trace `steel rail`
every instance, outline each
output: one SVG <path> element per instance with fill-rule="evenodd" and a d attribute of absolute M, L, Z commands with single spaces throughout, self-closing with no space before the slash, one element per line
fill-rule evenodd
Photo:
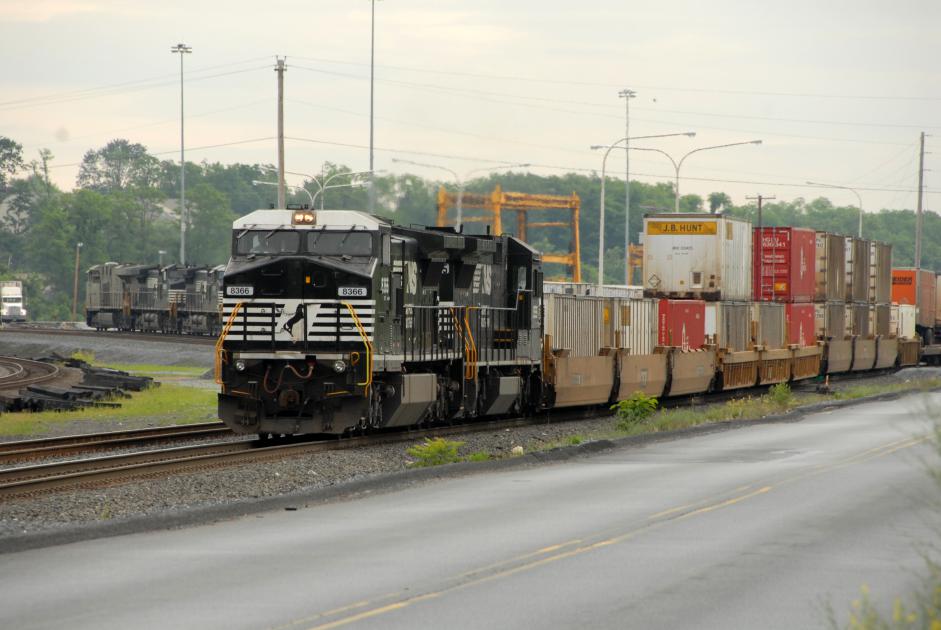
<path fill-rule="evenodd" d="M 0 365 L 14 368 L 14 371 L 0 378 L 0 390 L 10 390 L 55 379 L 59 376 L 60 368 L 54 364 L 8 356 L 0 356 Z"/>
<path fill-rule="evenodd" d="M 222 422 L 203 423 L 87 434 L 28 440 L 20 440 L 0 443 L 0 465 L 35 459 L 134 446 L 146 445 L 152 443 L 157 444 L 164 441 L 175 441 L 190 440 L 227 434 L 231 432 Z"/>

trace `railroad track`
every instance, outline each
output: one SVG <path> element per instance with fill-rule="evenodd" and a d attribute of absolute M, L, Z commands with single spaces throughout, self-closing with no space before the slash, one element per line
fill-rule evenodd
<path fill-rule="evenodd" d="M 23 387 L 52 380 L 58 377 L 60 369 L 54 364 L 8 356 L 0 356 L 0 391 L 17 390 Z"/>
<path fill-rule="evenodd" d="M 121 448 L 143 447 L 165 443 L 215 437 L 230 434 L 230 430 L 221 422 L 197 423 L 196 424 L 96 433 L 29 440 L 22 440 L 0 443 L 0 466 L 24 461 L 102 451 Z"/>
<path fill-rule="evenodd" d="M 82 337 L 97 337 L 109 339 L 128 339 L 138 341 L 142 340 L 184 344 L 213 346 L 216 338 L 208 336 L 182 335 L 125 331 L 104 332 L 93 330 L 63 329 L 30 325 L 19 325 L 7 324 L 2 329 L 2 333 L 23 334 L 40 334 L 44 335 Z"/>
<path fill-rule="evenodd" d="M 66 489 L 87 489 L 118 482 L 206 470 L 233 465 L 271 461 L 307 454 L 351 449 L 370 445 L 413 442 L 419 439 L 465 433 L 500 430 L 548 422 L 544 417 L 478 423 L 448 427 L 370 434 L 372 435 L 280 444 L 273 444 L 251 439 L 193 446 L 188 446 L 17 467 L 0 470 L 0 499 L 29 497 Z M 574 415 L 566 414 L 564 420 L 572 419 Z"/>

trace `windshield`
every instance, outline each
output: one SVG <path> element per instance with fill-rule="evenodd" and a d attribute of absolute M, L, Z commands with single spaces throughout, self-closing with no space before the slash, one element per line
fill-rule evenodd
<path fill-rule="evenodd" d="M 236 253 L 241 255 L 252 254 L 291 254 L 298 253 L 300 240 L 297 231 L 277 230 L 249 230 L 237 238 Z"/>
<path fill-rule="evenodd" d="M 371 256 L 373 252 L 372 238 L 369 232 L 351 232 L 329 231 L 308 232 L 307 250 L 310 254 L 329 256 Z"/>
<path fill-rule="evenodd" d="M 20 303 L 22 299 L 21 297 L 4 297 L 2 300 L 3 303 Z"/>

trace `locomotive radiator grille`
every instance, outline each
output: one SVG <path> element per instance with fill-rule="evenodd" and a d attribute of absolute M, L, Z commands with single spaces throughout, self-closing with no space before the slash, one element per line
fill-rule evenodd
<path fill-rule="evenodd" d="M 229 339 L 248 341 L 271 341 L 293 343 L 302 341 L 332 343 L 361 343 L 362 339 L 352 316 L 339 299 L 287 299 L 274 302 L 254 300 L 245 301 L 229 333 Z M 361 324 L 370 341 L 373 340 L 375 321 L 375 300 L 361 299 L 357 300 L 342 300 L 352 304 L 356 310 Z M 223 303 L 223 318 L 229 317 L 239 300 L 226 298 Z M 306 319 L 306 331 L 303 323 Z"/>

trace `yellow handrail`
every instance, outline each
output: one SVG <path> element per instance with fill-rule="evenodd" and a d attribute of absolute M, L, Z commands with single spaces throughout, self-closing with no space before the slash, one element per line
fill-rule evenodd
<path fill-rule="evenodd" d="M 226 337 L 235 321 L 238 312 L 244 304 L 243 302 L 237 302 L 234 307 L 215 345 L 215 357 L 214 374 L 216 384 L 224 386 L 222 379 L 222 365 L 224 361 L 224 352 L 223 345 Z"/>
<path fill-rule="evenodd" d="M 363 326 L 353 306 L 347 302 L 341 303 L 347 307 L 362 339 L 366 352 L 366 381 L 356 384 L 364 387 L 364 396 L 368 397 L 369 393 L 369 388 L 372 381 L 373 364 L 372 359 L 373 347 Z"/>
<path fill-rule="evenodd" d="M 464 321 L 466 333 L 465 338 L 467 341 L 467 359 L 465 363 L 465 380 L 476 380 L 477 372 L 477 351 L 470 324 L 469 319 L 470 310 L 475 307 L 466 307 L 464 317 Z"/>

